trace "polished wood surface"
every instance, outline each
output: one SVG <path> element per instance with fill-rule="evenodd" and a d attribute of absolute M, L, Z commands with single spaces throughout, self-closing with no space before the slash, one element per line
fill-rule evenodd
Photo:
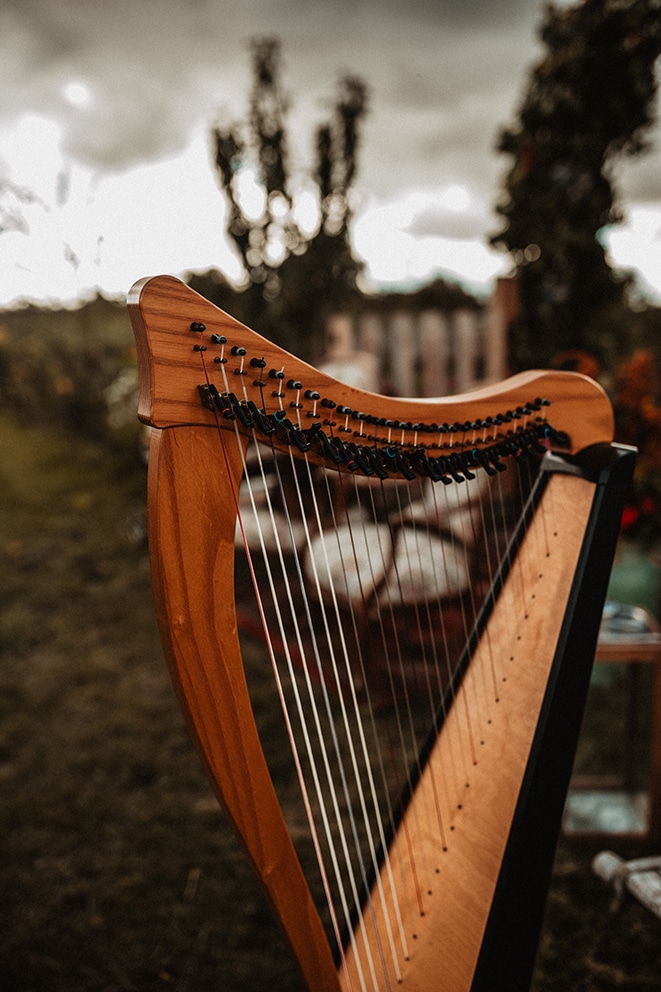
<path fill-rule="evenodd" d="M 316 423 L 324 432 L 377 448 L 444 454 L 495 445 L 504 437 L 516 440 L 528 426 L 553 426 L 546 441 L 572 454 L 613 439 L 612 407 L 597 383 L 571 373 L 528 372 L 465 396 L 422 400 L 382 396 L 345 386 L 302 362 L 216 308 L 173 277 L 143 279 L 130 291 L 129 310 L 135 331 L 140 373 L 140 419 L 153 427 L 149 471 L 149 538 L 157 615 L 175 689 L 209 778 L 256 870 L 310 992 L 404 987 L 412 992 L 461 992 L 470 990 L 547 687 L 594 500 L 597 483 L 572 468 L 551 477 L 474 652 L 390 847 L 391 866 L 381 879 L 382 896 L 365 912 L 339 971 L 301 869 L 271 781 L 250 704 L 238 636 L 234 581 L 235 532 L 244 454 L 254 429 L 234 414 L 252 405 L 273 421 L 285 414 L 302 433 Z M 393 875 L 403 883 L 400 905 L 408 950 L 395 958 L 374 935 L 391 897 Z M 382 977 L 365 976 L 357 962 L 367 942 Z M 299 457 L 289 439 L 269 434 L 269 444 Z M 466 773 L 458 773 L 453 757 L 461 749 L 468 757 Z M 311 449 L 303 457 L 323 464 L 323 452 Z M 221 405 L 234 395 L 227 419 Z"/>
<path fill-rule="evenodd" d="M 279 409 L 279 402 L 271 397 L 272 388 L 262 389 L 254 384 L 257 374 L 251 360 L 265 361 L 265 380 L 271 386 L 278 381 L 268 377 L 271 370 L 284 373 L 285 408 L 292 402 L 300 403 L 296 416 L 305 427 L 312 422 L 311 415 L 322 411 L 319 402 L 305 395 L 310 393 L 374 417 L 407 422 L 468 422 L 524 406 L 539 397 L 552 402 L 547 415 L 556 431 L 567 433 L 571 452 L 614 438 L 612 408 L 601 387 L 592 379 L 572 372 L 526 372 L 463 396 L 429 399 L 412 399 L 377 395 L 344 385 L 285 352 L 265 338 L 236 321 L 175 278 L 163 275 L 136 283 L 128 297 L 128 308 L 136 333 L 140 379 L 139 417 L 146 423 L 161 428 L 185 424 L 214 425 L 214 415 L 200 404 L 198 386 L 202 383 L 200 353 L 194 347 L 206 347 L 205 359 L 219 389 L 223 385 L 218 365 L 213 360 L 221 354 L 228 359 L 224 369 L 231 389 L 269 411 Z M 211 344 L 212 334 L 228 338 L 223 346 Z M 347 425 L 360 435 L 361 424 L 351 417 Z M 192 322 L 205 325 L 201 336 L 190 330 Z M 232 348 L 245 347 L 245 356 L 232 356 Z M 412 441 L 415 431 L 404 431 L 403 442 Z M 288 387 L 288 381 L 301 382 L 301 389 Z M 249 371 L 248 375 L 236 375 L 238 371 Z"/>
<path fill-rule="evenodd" d="M 562 475 L 552 479 L 521 550 L 523 561 L 540 562 L 540 548 L 544 548 L 541 568 L 513 569 L 497 602 L 489 627 L 475 654 L 416 791 L 415 804 L 409 808 L 390 855 L 394 875 L 411 875 L 410 848 L 415 850 L 415 870 L 425 882 L 421 909 L 411 888 L 403 915 L 409 927 L 410 960 L 402 965 L 403 987 L 412 992 L 454 992 L 471 989 L 471 982 L 544 695 L 592 501 L 594 487 L 583 479 Z M 485 728 L 476 745 L 475 763 L 469 766 L 467 783 L 459 798 L 431 784 L 452 782 L 453 741 L 466 738 L 463 698 L 467 698 L 473 726 Z M 437 804 L 446 827 L 447 850 L 439 842 Z M 561 505 L 566 518 L 561 533 L 551 523 Z M 496 677 L 499 701 L 486 689 Z M 378 924 L 382 928 L 377 900 L 373 901 Z M 396 984 L 392 961 L 390 975 L 393 988 Z"/>
<path fill-rule="evenodd" d="M 236 444 L 226 450 L 226 471 L 209 471 L 219 457 L 219 436 L 206 430 L 184 428 L 155 433 L 151 447 L 149 473 L 149 535 L 155 603 L 166 656 L 174 685 L 192 737 L 217 796 L 239 836 L 289 940 L 309 988 L 331 992 L 339 986 L 328 943 L 293 849 L 271 781 L 253 717 L 240 651 L 234 603 L 233 574 L 235 511 L 233 506 L 242 466 Z"/>

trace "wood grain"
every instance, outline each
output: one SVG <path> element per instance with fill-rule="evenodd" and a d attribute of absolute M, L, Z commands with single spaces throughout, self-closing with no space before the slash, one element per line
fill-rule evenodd
<path fill-rule="evenodd" d="M 227 471 L 215 470 L 223 456 L 217 433 L 202 429 L 180 428 L 153 434 L 149 470 L 149 536 L 155 604 L 163 643 L 173 682 L 192 737 L 217 796 L 239 836 L 289 942 L 309 988 L 323 992 L 336 992 L 338 985 L 335 967 L 321 923 L 292 845 L 268 771 L 254 721 L 238 642 L 233 577 L 235 523 L 234 496 L 242 468 L 237 444 L 226 446 Z"/>
<path fill-rule="evenodd" d="M 394 875 L 421 880 L 422 914 L 412 884 L 402 897 L 401 910 L 408 927 L 409 961 L 399 961 L 404 988 L 409 992 L 469 992 L 472 979 L 547 682 L 595 488 L 580 477 L 558 476 L 552 478 L 521 549 L 521 561 L 542 563 L 539 568 L 513 569 L 439 736 L 391 852 Z M 385 924 L 378 899 L 373 900 L 375 927 L 365 913 L 373 957 L 388 958 L 388 982 L 395 987 L 395 967 L 384 940 Z M 446 784 L 454 781 L 458 742 L 469 756 L 466 784 L 458 801 Z M 439 839 L 437 809 L 439 802 L 448 847 L 444 851 Z M 556 532 L 552 524 L 560 505 L 564 512 L 562 532 Z M 495 672 L 499 702 L 490 690 Z M 350 957 L 350 972 L 355 985 L 355 961 Z M 471 746 L 476 751 L 475 765 L 470 758 Z M 466 723 L 465 711 L 470 711 L 470 729 Z"/>
<path fill-rule="evenodd" d="M 202 356 L 219 391 L 225 390 L 225 380 L 214 359 L 222 353 L 228 360 L 222 367 L 230 389 L 271 413 L 281 404 L 270 395 L 279 382 L 269 378 L 269 371 L 283 371 L 284 406 L 292 415 L 291 402 L 301 404 L 294 414 L 303 427 L 310 426 L 321 406 L 304 394 L 315 393 L 355 412 L 402 422 L 463 423 L 516 410 L 539 398 L 549 400 L 548 417 L 554 428 L 569 435 L 569 450 L 576 452 L 593 443 L 613 440 L 613 418 L 610 403 L 596 381 L 576 373 L 526 371 L 499 384 L 460 396 L 430 399 L 413 399 L 381 396 L 341 384 L 286 352 L 219 309 L 173 277 L 163 276 L 139 281 L 131 290 L 128 307 L 136 337 L 140 377 L 139 415 L 144 422 L 160 428 L 185 424 L 214 426 L 214 414 L 202 406 L 197 387 L 204 382 Z M 366 429 L 354 416 L 344 420 L 335 414 L 337 424 L 359 438 Z M 251 359 L 264 360 L 267 390 L 254 385 L 258 373 L 250 364 Z M 415 431 L 404 431 L 397 441 L 414 442 Z M 206 329 L 201 335 L 190 330 L 191 322 L 203 323 Z M 223 347 L 210 343 L 213 334 L 228 338 Z M 239 357 L 231 355 L 232 347 L 245 347 L 247 355 Z M 301 390 L 287 386 L 290 381 L 301 382 Z M 208 349 L 203 354 L 193 349 L 201 344 Z M 236 374 L 249 369 L 249 375 Z"/>
<path fill-rule="evenodd" d="M 391 846 L 392 877 L 405 883 L 398 897 L 407 950 L 384 939 L 386 914 L 395 917 L 391 877 L 384 869 L 380 896 L 366 908 L 345 968 L 338 972 L 273 789 L 251 708 L 238 639 L 234 583 L 236 506 L 247 440 L 236 443 L 236 425 L 202 404 L 199 387 L 209 380 L 269 414 L 282 409 L 301 427 L 335 417 L 327 429 L 359 441 L 368 429 L 364 417 L 400 422 L 393 443 L 418 444 L 418 424 L 468 424 L 522 409 L 543 397 L 552 427 L 566 434 L 572 453 L 612 438 L 613 420 L 609 402 L 595 381 L 572 373 L 526 372 L 496 386 L 458 397 L 414 400 L 381 396 L 343 385 L 290 355 L 213 306 L 176 279 L 166 276 L 137 282 L 128 300 L 135 332 L 140 376 L 140 418 L 153 427 L 149 471 L 149 536 L 156 610 L 172 679 L 193 738 L 216 793 L 244 845 L 311 992 L 338 992 L 365 988 L 392 989 L 400 982 L 411 992 L 469 992 L 592 503 L 594 485 L 576 475 L 553 475 L 523 542 L 517 567 L 512 568 Z M 389 427 L 379 426 L 379 444 L 390 443 Z M 475 443 L 471 426 L 464 429 L 466 444 Z M 538 413 L 522 413 L 523 423 Z M 374 964 L 366 964 L 365 944 Z"/>

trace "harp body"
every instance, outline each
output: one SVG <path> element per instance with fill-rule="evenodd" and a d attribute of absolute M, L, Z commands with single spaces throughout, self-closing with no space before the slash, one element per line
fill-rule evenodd
<path fill-rule="evenodd" d="M 527 373 L 462 397 L 432 400 L 378 396 L 348 387 L 282 351 L 168 276 L 136 283 L 129 298 L 140 368 L 140 418 L 153 427 L 149 471 L 149 537 L 156 610 L 175 689 L 212 786 L 244 845 L 308 986 L 313 991 L 406 989 L 415 992 L 478 990 L 528 987 L 624 496 L 632 470 L 633 452 L 613 445 L 611 407 L 597 383 L 570 373 Z M 252 470 L 248 444 L 292 466 L 304 520 L 287 517 L 285 542 L 302 526 L 308 562 L 322 526 L 308 502 L 307 478 L 324 480 L 324 525 L 337 531 L 343 582 L 328 559 L 313 568 L 311 605 L 290 601 L 290 613 L 307 612 L 320 683 L 327 679 L 347 723 L 365 707 L 365 694 L 385 710 L 389 701 L 362 684 L 373 676 L 357 669 L 356 654 L 377 665 L 396 640 L 396 681 L 389 675 L 393 706 L 407 689 L 411 666 L 417 666 L 414 682 L 429 682 L 429 666 L 419 658 L 445 640 L 442 683 L 420 753 L 400 776 L 399 798 L 385 826 L 376 830 L 347 926 L 340 913 L 323 923 L 285 822 L 253 716 L 239 642 L 234 564 L 238 518 L 243 516 L 242 479 Z M 478 594 L 453 587 L 452 566 L 439 564 L 441 545 L 423 529 L 422 552 L 410 568 L 426 584 L 446 578 L 444 592 L 408 598 L 401 538 L 432 492 L 471 491 L 458 539 L 445 536 L 445 548 L 471 544 L 484 527 L 489 483 L 511 494 L 514 465 L 543 462 L 538 480 L 528 486 L 505 550 L 474 580 L 475 557 L 465 573 L 481 592 L 468 615 L 464 604 Z M 365 492 L 391 492 L 397 495 L 399 522 L 378 531 L 365 524 L 349 539 L 346 492 L 367 503 Z M 258 603 L 272 656 L 291 638 L 296 656 L 306 652 L 296 619 L 273 621 L 270 595 Z M 391 571 L 375 578 L 376 591 L 365 591 L 368 572 L 374 580 L 374 543 L 390 532 Z M 462 649 L 445 629 L 439 599 L 462 604 Z M 383 606 L 389 582 L 401 604 Z M 407 495 L 416 487 L 425 494 L 422 502 Z M 294 586 L 303 588 L 299 558 Z M 333 510 L 336 491 L 346 493 Z M 373 675 L 382 688 L 384 671 Z"/>

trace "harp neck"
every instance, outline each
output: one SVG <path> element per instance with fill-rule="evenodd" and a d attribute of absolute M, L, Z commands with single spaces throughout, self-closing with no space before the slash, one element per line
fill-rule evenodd
<path fill-rule="evenodd" d="M 529 371 L 514 376 L 503 383 L 458 396 L 429 399 L 381 396 L 341 383 L 290 354 L 226 314 L 173 277 L 163 276 L 137 282 L 129 296 L 129 311 L 135 331 L 140 371 L 139 417 L 143 422 L 162 429 L 179 425 L 220 426 L 234 431 L 233 421 L 238 418 L 240 430 L 250 431 L 254 423 L 276 446 L 305 445 L 319 461 L 335 455 L 324 450 L 324 437 L 332 436 L 353 445 L 382 450 L 393 444 L 406 451 L 424 451 L 431 458 L 488 448 L 507 437 L 525 445 L 542 436 L 550 445 L 575 453 L 584 447 L 613 438 L 613 416 L 609 401 L 596 381 L 575 373 Z M 341 446 L 339 463 L 348 459 Z"/>

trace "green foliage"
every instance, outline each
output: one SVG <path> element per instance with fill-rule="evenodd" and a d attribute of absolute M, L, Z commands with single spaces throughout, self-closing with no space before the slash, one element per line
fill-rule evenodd
<path fill-rule="evenodd" d="M 75 309 L 50 309 L 34 307 L 5 311 L 0 316 L 0 406 L 19 410 L 31 422 L 56 424 L 91 436 L 106 433 L 108 426 L 108 391 L 127 368 L 135 370 L 133 335 L 125 307 L 99 298 Z M 135 434 L 135 403 L 132 408 L 130 431 Z"/>
<path fill-rule="evenodd" d="M 653 107 L 657 86 L 655 63 L 661 50 L 661 3 L 657 0 L 585 0 L 566 9 L 548 5 L 540 34 L 546 51 L 532 72 L 516 125 L 501 133 L 498 149 L 515 160 L 506 179 L 503 202 L 497 207 L 505 225 L 492 241 L 510 252 L 519 274 L 521 315 L 512 332 L 513 362 L 518 368 L 550 361 L 556 352 L 572 347 L 590 350 L 609 363 L 626 348 L 620 333 L 626 313 L 627 278 L 614 278 L 599 238 L 600 230 L 620 219 L 613 184 L 613 167 L 620 157 L 636 155 L 645 149 L 648 132 L 653 122 Z M 603 322 L 620 327 L 619 336 L 603 341 Z"/>
<path fill-rule="evenodd" d="M 190 285 L 222 307 L 232 300 L 233 312 L 283 346 L 305 357 L 312 357 L 328 310 L 344 306 L 356 293 L 361 264 L 352 256 L 348 232 L 352 212 L 350 193 L 355 176 L 361 124 L 367 110 L 367 86 L 356 75 L 343 76 L 330 120 L 319 125 L 316 136 L 316 160 L 312 173 L 317 202 L 317 223 L 312 233 L 304 231 L 297 217 L 297 188 L 289 165 L 286 125 L 287 100 L 281 86 L 281 54 L 278 39 L 268 38 L 252 42 L 253 80 L 248 120 L 213 132 L 216 171 L 228 205 L 227 231 L 241 258 L 248 284 L 238 300 L 224 280 L 196 277 Z M 260 214 L 255 218 L 242 202 L 241 183 L 250 171 L 255 175 L 264 199 Z"/>

